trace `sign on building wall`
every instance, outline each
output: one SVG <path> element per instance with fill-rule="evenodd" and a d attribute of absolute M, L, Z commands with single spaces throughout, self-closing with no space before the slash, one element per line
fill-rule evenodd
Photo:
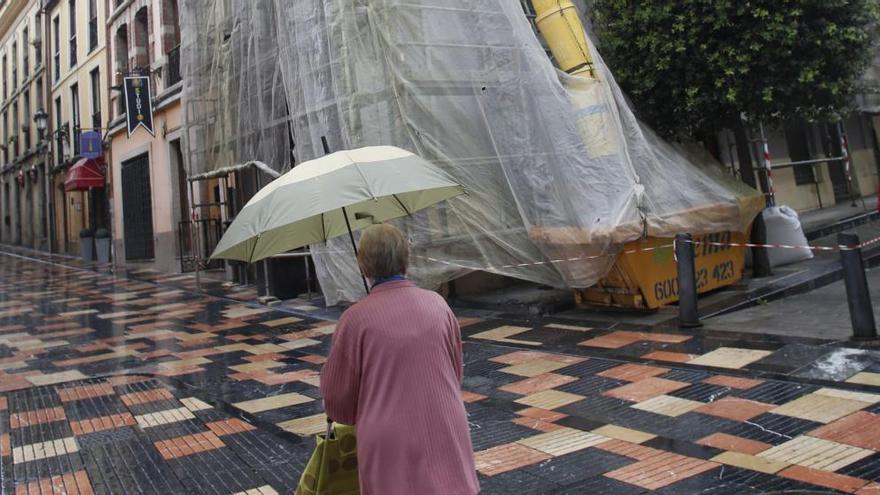
<path fill-rule="evenodd" d="M 153 122 L 153 118 L 151 102 L 152 101 L 149 80 L 147 76 L 136 76 L 124 78 L 124 87 L 126 107 L 128 136 L 130 137 L 135 130 L 141 126 L 155 137 Z"/>
<path fill-rule="evenodd" d="M 100 157 L 103 153 L 102 144 L 102 136 L 100 132 L 92 131 L 81 132 L 80 139 L 80 144 L 81 156 L 85 158 L 92 159 Z"/>

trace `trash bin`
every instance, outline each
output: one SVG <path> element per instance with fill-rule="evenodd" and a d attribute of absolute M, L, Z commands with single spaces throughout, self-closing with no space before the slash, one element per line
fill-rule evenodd
<path fill-rule="evenodd" d="M 106 264 L 110 262 L 110 242 L 111 244 L 110 234 L 108 230 L 104 228 L 100 228 L 95 231 L 95 249 L 98 263 Z"/>
<path fill-rule="evenodd" d="M 266 260 L 269 279 L 269 284 L 265 283 L 262 266 L 258 270 L 258 274 L 261 293 L 266 292 L 264 286 L 268 285 L 269 293 L 260 295 L 270 295 L 282 300 L 295 298 L 302 294 L 306 294 L 308 290 L 306 274 L 306 269 L 308 269 L 312 292 L 316 293 L 318 285 L 313 263 L 305 258 L 298 257 L 296 258 L 271 258 Z"/>
<path fill-rule="evenodd" d="M 94 237 L 94 232 L 90 229 L 82 229 L 79 235 L 81 260 L 84 262 L 91 262 L 94 257 L 94 249 L 93 245 Z"/>

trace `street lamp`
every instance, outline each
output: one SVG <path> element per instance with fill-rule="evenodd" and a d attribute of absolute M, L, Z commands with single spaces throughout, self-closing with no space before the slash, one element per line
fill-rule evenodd
<path fill-rule="evenodd" d="M 49 160 L 50 149 L 48 145 L 43 148 L 44 156 L 44 190 L 46 213 L 46 230 L 49 254 L 54 252 L 54 208 L 53 193 L 50 186 L 50 158 Z M 39 108 L 32 118 L 36 126 L 40 143 L 38 147 L 42 145 L 48 125 L 48 115 L 43 108 Z"/>
<path fill-rule="evenodd" d="M 42 140 L 48 125 L 48 115 L 42 108 L 38 109 L 33 118 L 37 128 L 40 140 Z"/>

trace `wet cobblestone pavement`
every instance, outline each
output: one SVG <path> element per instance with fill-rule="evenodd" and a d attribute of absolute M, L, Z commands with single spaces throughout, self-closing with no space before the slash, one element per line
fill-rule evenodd
<path fill-rule="evenodd" d="M 92 493 L 291 493 L 314 444 L 311 437 L 323 428 L 317 378 L 335 327 L 333 322 L 311 318 L 308 306 L 297 314 L 244 303 L 253 294 L 216 283 L 202 293 L 192 292 L 192 278 L 141 271 L 114 275 L 76 267 L 69 259 L 29 259 L 18 251 L 0 254 L 0 487 L 7 494 Z M 859 351 L 842 372 L 820 364 L 834 353 L 854 351 L 829 343 L 772 338 L 746 339 L 738 335 L 665 332 L 547 320 L 507 318 L 462 318 L 465 359 L 464 393 L 483 493 L 880 493 L 880 390 L 872 351 Z"/>

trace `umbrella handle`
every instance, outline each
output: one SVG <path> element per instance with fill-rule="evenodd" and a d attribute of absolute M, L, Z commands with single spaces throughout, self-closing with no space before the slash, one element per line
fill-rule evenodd
<path fill-rule="evenodd" d="M 354 251 L 356 258 L 358 254 L 357 246 L 355 242 L 346 209 L 345 207 L 342 207 L 342 211 L 348 231 L 351 243 Z M 360 272 L 366 293 L 370 295 L 370 289 L 363 272 Z M 359 271 L 360 271 L 360 267 L 358 267 Z"/>

